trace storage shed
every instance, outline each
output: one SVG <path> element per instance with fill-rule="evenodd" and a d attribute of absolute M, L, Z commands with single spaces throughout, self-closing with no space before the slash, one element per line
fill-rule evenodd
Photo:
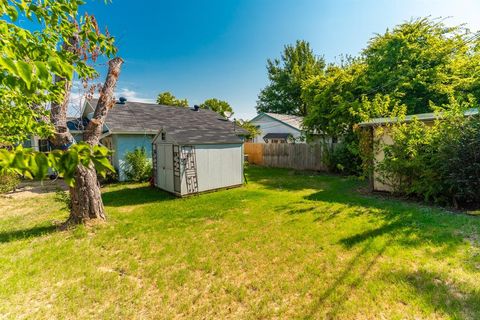
<path fill-rule="evenodd" d="M 392 192 L 393 190 L 392 183 L 388 181 L 388 179 L 382 175 L 378 169 L 378 164 L 382 162 L 385 158 L 384 147 L 394 143 L 390 126 L 399 123 L 409 123 L 415 120 L 422 121 L 428 126 L 433 125 L 434 121 L 442 119 L 442 114 L 430 113 L 409 115 L 401 119 L 397 118 L 375 118 L 369 121 L 360 123 L 358 125 L 359 127 L 369 131 L 371 141 L 373 147 L 371 151 L 373 152 L 373 171 L 370 178 L 370 188 L 374 191 Z M 464 116 L 468 117 L 479 113 L 478 109 L 470 109 L 464 112 Z"/>
<path fill-rule="evenodd" d="M 179 196 L 184 196 L 218 189 L 235 187 L 243 185 L 243 160 L 244 156 L 243 141 L 240 137 L 232 132 L 216 127 L 210 127 L 206 124 L 201 124 L 195 128 L 184 128 L 180 126 L 174 129 L 162 128 L 152 141 L 152 156 L 154 172 L 154 186 Z"/>

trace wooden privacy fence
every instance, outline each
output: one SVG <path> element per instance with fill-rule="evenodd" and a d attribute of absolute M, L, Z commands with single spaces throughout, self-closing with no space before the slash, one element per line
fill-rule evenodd
<path fill-rule="evenodd" d="M 263 166 L 281 168 L 289 168 L 299 170 L 305 170 L 326 171 L 327 169 L 323 162 L 323 147 L 319 144 L 295 144 L 281 143 L 275 144 L 271 143 L 267 144 L 259 143 L 245 143 L 244 151 L 248 158 L 249 163 Z"/>

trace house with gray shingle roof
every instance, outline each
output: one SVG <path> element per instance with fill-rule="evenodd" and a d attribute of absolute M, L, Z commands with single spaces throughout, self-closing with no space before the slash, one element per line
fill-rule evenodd
<path fill-rule="evenodd" d="M 260 132 L 259 136 L 255 138 L 253 142 L 260 143 L 274 143 L 305 142 L 305 133 L 302 127 L 303 125 L 303 117 L 292 115 L 269 113 L 260 113 L 249 122 L 259 128 Z"/>
<path fill-rule="evenodd" d="M 212 110 L 194 108 L 176 107 L 146 103 L 124 101 L 116 103 L 109 112 L 104 127 L 100 142 L 114 152 L 111 160 L 119 175 L 119 180 L 126 180 L 122 169 L 126 153 L 142 147 L 146 149 L 148 156 L 152 158 L 152 142 L 155 136 L 161 131 L 167 132 L 171 137 L 184 145 L 193 144 L 210 144 L 235 143 L 243 145 L 243 137 L 248 133 L 244 130 Z M 81 141 L 84 129 L 92 117 L 97 102 L 96 98 L 85 103 L 81 118 L 68 121 L 69 129 L 77 141 Z"/>

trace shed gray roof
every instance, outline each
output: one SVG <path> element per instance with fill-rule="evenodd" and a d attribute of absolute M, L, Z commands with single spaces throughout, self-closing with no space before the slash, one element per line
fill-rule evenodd
<path fill-rule="evenodd" d="M 210 110 L 202 109 L 195 111 L 191 108 L 166 106 L 162 105 L 136 102 L 127 102 L 124 104 L 116 104 L 109 112 L 106 121 L 106 125 L 111 133 L 116 134 L 122 133 L 126 134 L 133 133 L 157 134 L 162 129 L 172 136 L 179 143 L 187 143 L 196 144 L 203 143 L 207 144 L 222 143 L 241 143 L 242 139 L 239 136 L 247 134 L 245 130 L 235 125 L 218 114 Z M 94 99 L 90 101 L 91 106 L 96 106 L 97 100 Z"/>
<path fill-rule="evenodd" d="M 375 118 L 369 121 L 359 123 L 359 127 L 366 127 L 383 125 L 393 123 L 400 122 L 404 123 L 406 122 L 410 122 L 416 119 L 420 121 L 433 121 L 437 119 L 442 119 L 442 113 L 425 113 L 421 114 L 408 115 L 401 119 L 397 117 L 389 118 Z M 465 111 L 464 114 L 466 116 L 470 116 L 478 114 L 479 110 L 475 108 Z"/>

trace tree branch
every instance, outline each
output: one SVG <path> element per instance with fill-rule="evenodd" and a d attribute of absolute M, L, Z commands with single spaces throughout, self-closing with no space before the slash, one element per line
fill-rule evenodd
<path fill-rule="evenodd" d="M 94 114 L 85 131 L 84 136 L 84 141 L 92 146 L 98 144 L 104 123 L 109 110 L 114 106 L 114 90 L 120 73 L 121 67 L 124 61 L 118 57 L 109 61 L 109 68 L 106 79 L 101 91 L 100 96 Z"/>

